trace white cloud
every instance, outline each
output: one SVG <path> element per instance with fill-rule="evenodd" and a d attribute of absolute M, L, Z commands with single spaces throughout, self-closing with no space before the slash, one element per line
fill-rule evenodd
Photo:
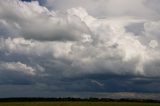
<path fill-rule="evenodd" d="M 64 11 L 51 11 L 44 7 L 39 6 L 37 2 L 25 3 L 21 2 L 17 0 L 7 0 L 5 1 L 0 1 L 0 20 L 1 26 L 7 28 L 7 31 L 12 31 L 15 33 L 8 34 L 7 38 L 2 35 L 5 33 L 0 33 L 0 51 L 8 54 L 11 56 L 18 55 L 22 55 L 31 61 L 37 62 L 36 64 L 30 63 L 31 65 L 40 64 L 41 68 L 47 69 L 44 72 L 50 75 L 52 75 L 57 72 L 53 70 L 62 70 L 57 73 L 61 75 L 59 76 L 73 76 L 86 74 L 101 73 L 109 73 L 119 75 L 129 75 L 156 76 L 158 75 L 153 73 L 154 72 L 158 73 L 158 68 L 155 64 L 155 67 L 150 67 L 153 72 L 146 70 L 147 64 L 152 66 L 154 62 L 155 63 L 159 62 L 159 37 L 157 36 L 159 33 L 159 23 L 155 23 L 157 22 L 154 17 L 150 17 L 153 11 L 148 9 L 143 3 L 144 0 L 130 2 L 134 5 L 131 5 L 129 1 L 124 0 L 124 1 L 119 3 L 114 0 L 112 1 L 107 1 L 108 5 L 112 7 L 105 8 L 105 11 L 110 11 L 109 13 L 117 14 L 116 12 L 121 14 L 115 17 L 110 17 L 101 19 L 91 15 L 87 12 L 90 7 L 85 10 L 85 6 L 75 8 L 68 9 Z M 144 29 L 138 36 L 133 33 L 126 30 L 126 26 L 130 25 L 139 23 L 144 24 Z M 97 2 L 101 4 L 107 2 L 103 0 L 99 1 L 90 0 L 91 4 L 96 4 Z M 123 6 L 122 10 L 113 10 L 111 9 L 116 6 L 118 8 Z M 134 8 L 136 4 L 140 10 Z M 130 12 L 133 14 L 125 14 L 125 12 Z M 76 0 L 75 4 L 78 2 Z M 145 12 L 145 14 L 140 14 Z M 9 7 L 13 9 L 9 9 Z M 97 12 L 101 10 L 97 10 Z"/>
<path fill-rule="evenodd" d="M 151 40 L 149 44 L 150 47 L 155 48 L 158 46 L 158 42 L 155 40 Z"/>
<path fill-rule="evenodd" d="M 20 62 L 8 62 L 4 63 L 6 62 L 1 62 L 0 64 L 0 68 L 1 72 L 2 70 L 6 71 L 4 70 L 8 71 L 19 72 L 30 75 L 35 75 L 36 74 L 36 70 L 29 66 L 27 66 L 27 65 Z"/>
<path fill-rule="evenodd" d="M 16 32 L 15 35 L 11 35 L 14 36 L 18 36 L 23 37 L 27 39 L 46 40 L 50 41 L 55 40 L 61 40 L 65 41 L 70 40 L 72 41 L 81 39 L 81 34 L 85 33 L 89 33 L 85 24 L 80 21 L 79 17 L 74 16 L 66 13 L 56 13 L 53 11 L 49 11 L 47 8 L 39 6 L 37 2 L 27 3 L 23 3 L 17 0 L 12 1 L 8 0 L 4 1 L 6 2 L 2 1 L 0 2 L 1 4 L 1 8 L 0 17 L 3 22 L 5 25 L 9 25 L 9 28 L 7 28 L 13 30 Z M 13 9 L 6 8 L 9 7 Z"/>

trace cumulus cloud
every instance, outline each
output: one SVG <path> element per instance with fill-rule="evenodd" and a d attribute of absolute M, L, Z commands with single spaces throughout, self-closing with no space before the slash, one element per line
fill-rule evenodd
<path fill-rule="evenodd" d="M 83 23 L 82 23 L 78 17 L 70 15 L 66 13 L 56 13 L 53 11 L 49 11 L 44 7 L 39 6 L 38 2 L 34 1 L 36 2 L 29 3 L 25 2 L 23 3 L 16 0 L 12 1 L 8 0 L 5 2 L 1 1 L 1 13 L 0 11 L 1 16 L 1 20 L 5 26 L 9 25 L 8 31 L 9 29 L 14 30 L 15 36 L 21 36 L 27 39 L 46 40 L 52 41 L 53 40 L 61 40 L 65 41 L 70 40 L 77 40 L 81 39 L 81 34 L 85 33 L 89 33 L 88 29 L 87 31 L 87 26 Z M 11 8 L 6 8 L 9 7 Z"/>
<path fill-rule="evenodd" d="M 0 66 L 1 70 L 6 70 L 13 71 L 17 72 L 15 71 L 20 72 L 31 75 L 35 75 L 36 70 L 29 66 L 27 66 L 27 65 L 20 62 L 15 62 L 17 63 L 13 62 L 9 62 L 11 63 L 1 63 Z"/>
<path fill-rule="evenodd" d="M 150 45 L 145 45 L 138 39 L 146 39 L 141 36 L 137 37 L 132 33 L 126 32 L 125 26 L 129 25 L 133 23 L 142 23 L 147 24 L 146 19 L 139 19 L 132 17 L 126 17 L 106 19 L 98 19 L 89 15 L 83 8 L 74 8 L 67 10 L 65 14 L 59 14 L 63 15 L 64 19 L 62 17 L 58 17 L 56 12 L 52 11 L 50 12 L 47 8 L 39 6 L 36 2 L 28 3 L 24 3 L 17 1 L 13 1 L 13 3 L 7 1 L 2 3 L 1 8 L 6 7 L 5 5 L 12 4 L 14 3 L 15 9 L 23 7 L 19 12 L 24 14 L 25 11 L 29 14 L 25 16 L 21 14 L 14 14 L 10 17 L 6 15 L 5 10 L 1 11 L 3 23 L 6 23 L 10 26 L 20 28 L 15 30 L 20 35 L 12 35 L 6 39 L 1 38 L 1 49 L 10 53 L 13 53 L 31 55 L 50 56 L 54 59 L 61 62 L 59 64 L 64 60 L 70 61 L 72 63 L 64 63 L 66 67 L 72 66 L 68 69 L 64 70 L 64 74 L 83 73 L 100 73 L 106 72 L 120 74 L 122 73 L 139 74 L 145 75 L 144 64 L 154 58 L 157 53 L 151 55 L 149 47 L 157 45 L 156 41 L 152 41 L 148 43 Z M 52 41 L 55 36 L 59 37 L 62 41 L 65 39 L 67 40 L 69 36 L 74 39 L 75 36 L 77 36 L 77 42 L 63 42 L 47 42 L 35 41 L 38 40 L 47 40 Z M 64 28 L 60 27 L 58 31 L 55 26 L 49 25 L 55 22 L 55 17 L 58 20 L 63 20 L 60 22 Z M 149 28 L 149 26 L 145 25 L 146 34 L 151 34 L 152 29 L 154 33 L 153 27 Z M 77 25 L 81 27 L 75 28 L 79 30 L 79 35 L 71 34 L 73 29 Z M 55 34 L 55 32 L 62 33 L 64 32 L 61 30 L 68 28 L 72 22 L 73 28 L 65 30 L 69 33 L 59 34 Z M 73 21 L 67 23 L 66 24 L 66 17 Z M 11 13 L 10 11 L 15 12 L 13 8 L 12 10 L 7 10 Z M 78 21 L 74 22 L 75 16 Z M 82 31 L 87 29 L 87 33 Z M 158 51 L 152 50 L 153 53 Z M 75 69 L 80 71 L 74 72 Z M 50 33 L 49 29 L 53 29 Z M 25 40 L 29 38 L 32 40 Z M 44 51 L 45 47 L 48 49 Z M 22 19 L 22 23 L 20 20 L 17 19 Z M 20 27 L 24 25 L 26 27 Z M 25 32 L 28 33 L 26 36 Z M 8 24 L 7 22 L 12 22 Z M 40 22 L 45 22 L 44 24 Z M 113 67 L 116 65 L 118 67 Z M 15 17 L 15 19 L 11 17 Z M 151 31 L 147 31 L 150 29 Z"/>
<path fill-rule="evenodd" d="M 86 1 L 82 0 L 75 1 L 71 0 L 47 0 L 46 4 L 41 4 L 48 7 L 40 6 L 37 1 L 31 2 L 24 2 L 17 0 L 7 0 L 3 1 L 0 1 L 0 60 L 1 58 L 0 67 L 0 72 L 5 75 L 8 73 L 12 72 L 19 77 L 26 75 L 25 78 L 37 85 L 43 85 L 44 88 L 48 90 L 59 90 L 63 91 L 67 90 L 74 91 L 86 90 L 99 91 L 122 91 L 126 89 L 129 91 L 141 91 L 150 92 L 152 87 L 148 85 L 155 86 L 154 91 L 158 92 L 159 79 L 155 80 L 155 78 L 160 76 L 159 69 L 160 58 L 159 35 L 159 26 L 160 28 L 158 10 L 149 5 L 147 0 L 132 1 L 130 0 L 122 0 L 118 1 L 114 0 L 102 0 L 98 1 L 94 0 L 90 0 Z M 136 82 L 133 78 L 138 78 L 145 78 L 148 80 L 139 80 Z M 136 85 L 137 82 L 143 83 L 141 85 Z M 79 80 L 80 76 L 85 80 Z M 96 87 L 95 84 L 102 87 Z M 145 88 L 143 85 L 147 86 L 149 88 Z M 53 3 L 53 7 L 49 5 Z M 3 78 L 1 82 L 5 82 Z M 152 83 L 154 79 L 156 83 Z M 112 79 L 113 76 L 116 80 Z M 12 80 L 18 81 L 13 78 Z M 117 6 L 117 9 L 113 8 Z M 115 85 L 111 84 L 115 82 Z M 113 86 L 116 89 L 112 89 Z M 61 3 L 66 4 L 65 6 Z"/>

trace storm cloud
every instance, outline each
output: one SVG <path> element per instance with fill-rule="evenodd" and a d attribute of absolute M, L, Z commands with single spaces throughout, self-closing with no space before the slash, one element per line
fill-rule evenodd
<path fill-rule="evenodd" d="M 16 0 L 2 0 L 0 3 L 0 71 L 1 75 L 0 82 L 0 87 L 10 86 L 14 88 L 22 86 L 22 90 L 25 89 L 31 90 L 28 92 L 35 92 L 33 96 L 38 96 L 40 91 L 46 92 L 53 92 L 57 91 L 62 92 L 139 92 L 149 92 L 151 93 L 160 92 L 160 78 L 160 49 L 159 45 L 160 39 L 159 35 L 160 21 L 160 10 L 157 4 L 160 2 L 156 0 L 151 1 L 147 0 L 139 0 L 135 1 L 131 0 L 118 0 L 120 1 L 112 0 L 90 0 L 86 1 L 82 0 L 56 0 L 36 1 L 28 2 Z M 13 96 L 21 96 L 19 92 L 17 95 L 10 95 Z M 8 88 L 9 93 L 13 91 Z M 68 94 L 64 93 L 64 96 Z"/>

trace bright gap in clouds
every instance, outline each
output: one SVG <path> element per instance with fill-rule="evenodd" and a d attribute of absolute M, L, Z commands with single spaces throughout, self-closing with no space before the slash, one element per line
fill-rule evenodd
<path fill-rule="evenodd" d="M 160 10 L 159 6 L 160 2 L 157 0 L 149 1 L 151 0 L 135 0 L 137 1 L 129 0 L 79 0 L 41 0 L 39 5 L 38 1 L 23 2 L 18 0 L 5 0 L 0 2 L 0 80 L 0 92 L 6 92 L 0 97 L 19 96 L 66 96 L 72 94 L 72 92 L 80 96 L 78 92 L 92 92 L 92 94 L 111 92 L 125 92 L 148 93 L 160 93 L 160 77 L 160 50 L 159 43 L 160 39 L 159 35 L 160 21 Z M 26 91 L 26 93 L 17 92 L 17 94 L 13 93 L 19 88 Z M 53 93 L 55 92 L 65 92 L 64 95 Z M 3 89 L 9 86 L 13 88 Z"/>

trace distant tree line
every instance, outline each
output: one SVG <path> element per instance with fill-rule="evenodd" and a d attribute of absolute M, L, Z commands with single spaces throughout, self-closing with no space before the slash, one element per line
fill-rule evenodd
<path fill-rule="evenodd" d="M 147 103 L 145 102 L 150 103 L 160 103 L 160 100 L 144 99 L 132 99 L 124 98 L 118 99 L 102 98 L 74 98 L 69 97 L 65 98 L 0 98 L 0 102 L 40 102 L 38 101 L 43 102 L 50 102 L 65 101 L 63 102 L 68 101 L 80 101 L 84 102 L 82 101 L 87 102 L 143 102 Z"/>

